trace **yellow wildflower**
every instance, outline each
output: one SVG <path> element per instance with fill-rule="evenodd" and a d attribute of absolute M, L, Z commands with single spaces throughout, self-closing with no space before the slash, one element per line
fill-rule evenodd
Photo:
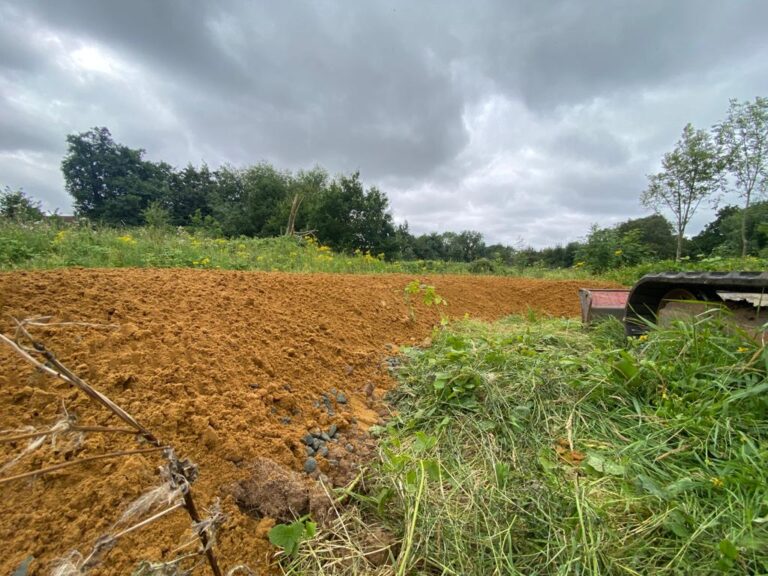
<path fill-rule="evenodd" d="M 712 477 L 711 480 L 712 486 L 715 488 L 722 488 L 724 485 L 724 481 L 721 479 L 717 477 Z"/>
<path fill-rule="evenodd" d="M 745 347 L 738 347 L 737 350 L 738 353 L 745 353 L 749 351 L 749 349 Z"/>
<path fill-rule="evenodd" d="M 619 249 L 618 249 L 613 253 L 617 256 L 619 256 L 623 254 L 623 250 Z"/>

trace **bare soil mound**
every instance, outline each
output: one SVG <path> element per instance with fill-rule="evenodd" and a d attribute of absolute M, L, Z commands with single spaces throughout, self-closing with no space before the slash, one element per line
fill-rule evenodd
<path fill-rule="evenodd" d="M 387 414 L 381 397 L 393 384 L 385 360 L 403 345 L 422 343 L 439 318 L 437 311 L 417 304 L 411 321 L 402 291 L 413 276 L 313 275 L 224 271 L 124 269 L 102 270 L 70 270 L 0 273 L 0 326 L 5 334 L 14 332 L 10 319 L 50 314 L 58 321 L 83 321 L 119 325 L 113 330 L 83 327 L 37 327 L 34 332 L 66 366 L 132 413 L 148 429 L 199 465 L 199 479 L 192 487 L 200 507 L 210 507 L 218 497 L 227 518 L 215 548 L 225 569 L 241 562 L 264 571 L 273 553 L 265 537 L 275 520 L 267 515 L 271 509 L 281 516 L 311 508 L 310 493 L 298 489 L 298 500 L 260 504 L 253 499 L 269 498 L 269 484 L 253 485 L 254 471 L 265 469 L 264 458 L 281 470 L 271 481 L 295 485 L 298 476 L 311 488 L 311 479 L 325 473 L 336 484 L 350 480 L 373 447 L 365 430 Z M 87 554 L 97 537 L 109 531 L 131 501 L 159 482 L 157 455 L 145 454 L 73 466 L 39 478 L 0 485 L 0 537 L 5 553 L 0 556 L 0 573 L 8 574 L 28 556 L 35 556 L 32 573 L 48 573 L 53 560 L 74 549 Z M 450 302 L 443 311 L 452 317 L 495 318 L 532 309 L 552 315 L 577 316 L 579 282 L 481 277 L 434 276 L 421 278 Z M 84 423 L 104 425 L 115 422 L 66 384 L 36 372 L 6 348 L 0 346 L 0 431 L 50 425 L 62 411 L 62 403 Z M 188 529 L 188 518 L 181 511 L 123 539 L 94 574 L 128 574 L 138 561 L 170 559 Z M 71 458 L 81 458 L 111 450 L 137 447 L 131 438 L 89 433 L 74 455 L 41 450 L 0 474 L 0 478 Z M 27 444 L 0 444 L 0 467 Z"/>

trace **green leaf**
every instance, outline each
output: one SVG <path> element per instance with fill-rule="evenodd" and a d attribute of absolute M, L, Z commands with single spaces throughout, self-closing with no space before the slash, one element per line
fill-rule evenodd
<path fill-rule="evenodd" d="M 440 465 L 435 459 L 423 460 L 424 468 L 429 479 L 433 481 L 439 481 L 441 476 L 440 471 Z"/>
<path fill-rule="evenodd" d="M 281 548 L 290 556 L 294 556 L 298 550 L 299 543 L 306 538 L 312 538 L 316 534 L 317 524 L 308 520 L 301 518 L 289 524 L 277 524 L 269 531 L 268 536 L 270 542 L 274 545 Z"/>
<path fill-rule="evenodd" d="M 584 463 L 584 465 L 592 469 L 597 472 L 613 476 L 623 476 L 625 473 L 625 467 L 622 465 L 612 461 L 608 460 L 597 454 L 590 454 Z"/>
<path fill-rule="evenodd" d="M 662 500 L 667 500 L 667 495 L 664 490 L 659 487 L 651 478 L 642 474 L 637 475 L 637 480 L 644 491 Z"/>
<path fill-rule="evenodd" d="M 726 539 L 722 539 L 718 545 L 718 549 L 722 555 L 731 560 L 736 560 L 739 554 L 738 550 L 734 544 Z"/>
<path fill-rule="evenodd" d="M 621 350 L 619 353 L 620 359 L 613 363 L 613 366 L 628 382 L 638 375 L 639 371 L 635 358 L 630 355 L 627 351 Z"/>
<path fill-rule="evenodd" d="M 293 556 L 297 552 L 299 543 L 304 532 L 304 525 L 302 521 L 297 521 L 290 524 L 277 524 L 269 531 L 268 536 L 270 543 L 284 550 L 288 555 Z"/>
<path fill-rule="evenodd" d="M 434 447 L 437 442 L 437 437 L 428 435 L 422 431 L 418 431 L 414 433 L 415 439 L 413 445 L 413 450 L 417 453 L 424 452 Z"/>
<path fill-rule="evenodd" d="M 731 394 L 726 401 L 726 404 L 736 401 L 741 400 L 755 396 L 763 393 L 768 391 L 768 382 L 764 382 L 758 385 L 752 386 L 743 390 Z"/>

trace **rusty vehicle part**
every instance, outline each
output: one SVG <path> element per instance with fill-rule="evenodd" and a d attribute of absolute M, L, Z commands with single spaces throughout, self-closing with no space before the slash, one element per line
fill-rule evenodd
<path fill-rule="evenodd" d="M 595 320 L 611 316 L 623 321 L 625 314 L 625 307 L 630 291 L 629 289 L 599 289 L 579 288 L 579 295 L 582 321 L 584 325 L 589 325 Z"/>
<path fill-rule="evenodd" d="M 640 279 L 630 291 L 626 304 L 624 320 L 627 336 L 637 336 L 647 332 L 652 322 L 666 324 L 677 318 L 699 314 L 711 308 L 726 308 L 731 311 L 735 322 L 747 328 L 762 331 L 762 327 L 768 320 L 768 272 L 668 272 L 647 275 Z"/>

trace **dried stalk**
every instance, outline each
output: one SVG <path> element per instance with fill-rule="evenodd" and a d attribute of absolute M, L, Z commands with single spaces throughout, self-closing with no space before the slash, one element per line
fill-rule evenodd
<path fill-rule="evenodd" d="M 154 452 L 167 449 L 167 446 L 161 446 L 148 448 L 132 450 L 117 451 L 65 462 L 47 467 L 8 477 L 0 478 L 0 485 L 10 482 L 28 477 L 45 474 L 71 466 L 99 460 L 136 454 Z"/>
<path fill-rule="evenodd" d="M 99 426 L 86 426 L 70 425 L 64 432 L 81 432 L 114 433 L 138 434 L 137 429 Z M 44 436 L 62 432 L 49 429 L 44 431 L 37 431 L 0 438 L 0 444 L 4 443 L 8 443 L 35 437 Z"/>
<path fill-rule="evenodd" d="M 0 333 L 0 340 L 8 345 L 30 364 L 47 373 L 63 380 L 79 389 L 92 399 L 107 408 L 125 422 L 136 429 L 145 439 L 156 446 L 160 445 L 159 440 L 129 414 L 104 395 L 94 389 L 60 363 L 56 357 L 42 344 L 34 340 L 24 326 L 18 321 L 14 319 L 20 332 L 32 343 L 35 351 L 43 356 L 53 368 L 39 361 L 32 356 L 29 351 L 16 342 Z"/>
<path fill-rule="evenodd" d="M 68 326 L 85 327 L 101 329 L 107 329 L 112 330 L 119 329 L 120 326 L 116 324 L 104 324 L 84 322 L 75 321 L 55 322 L 50 322 L 51 316 L 40 316 L 38 317 L 32 317 L 21 321 L 21 324 L 25 325 L 43 327 L 55 327 Z"/>
<path fill-rule="evenodd" d="M 7 482 L 54 471 L 71 465 L 118 456 L 164 450 L 172 480 L 175 485 L 182 488 L 183 505 L 193 523 L 193 527 L 205 525 L 198 512 L 189 485 L 197 477 L 197 467 L 186 461 L 179 461 L 170 447 L 161 445 L 159 439 L 143 426 L 131 415 L 100 392 L 93 388 L 63 365 L 43 344 L 35 340 L 26 328 L 25 325 L 38 325 L 51 326 L 46 321 L 51 317 L 38 317 L 23 321 L 13 318 L 17 328 L 15 341 L 0 333 L 0 342 L 4 342 L 26 361 L 42 371 L 63 380 L 85 393 L 89 398 L 105 407 L 138 432 L 145 440 L 155 446 L 151 448 L 129 451 L 115 452 L 67 462 L 15 476 L 0 479 L 0 485 Z M 214 576 L 223 576 L 212 548 L 213 543 L 206 529 L 195 530 L 201 543 L 203 550 Z M 97 543 L 92 553 L 80 568 L 87 569 L 90 564 L 114 545 L 115 538 L 106 536 Z M 18 343 L 20 334 L 30 342 L 34 349 L 27 348 Z M 31 353 L 41 354 L 48 364 L 41 363 Z M 84 326 L 89 323 L 77 323 Z"/>

